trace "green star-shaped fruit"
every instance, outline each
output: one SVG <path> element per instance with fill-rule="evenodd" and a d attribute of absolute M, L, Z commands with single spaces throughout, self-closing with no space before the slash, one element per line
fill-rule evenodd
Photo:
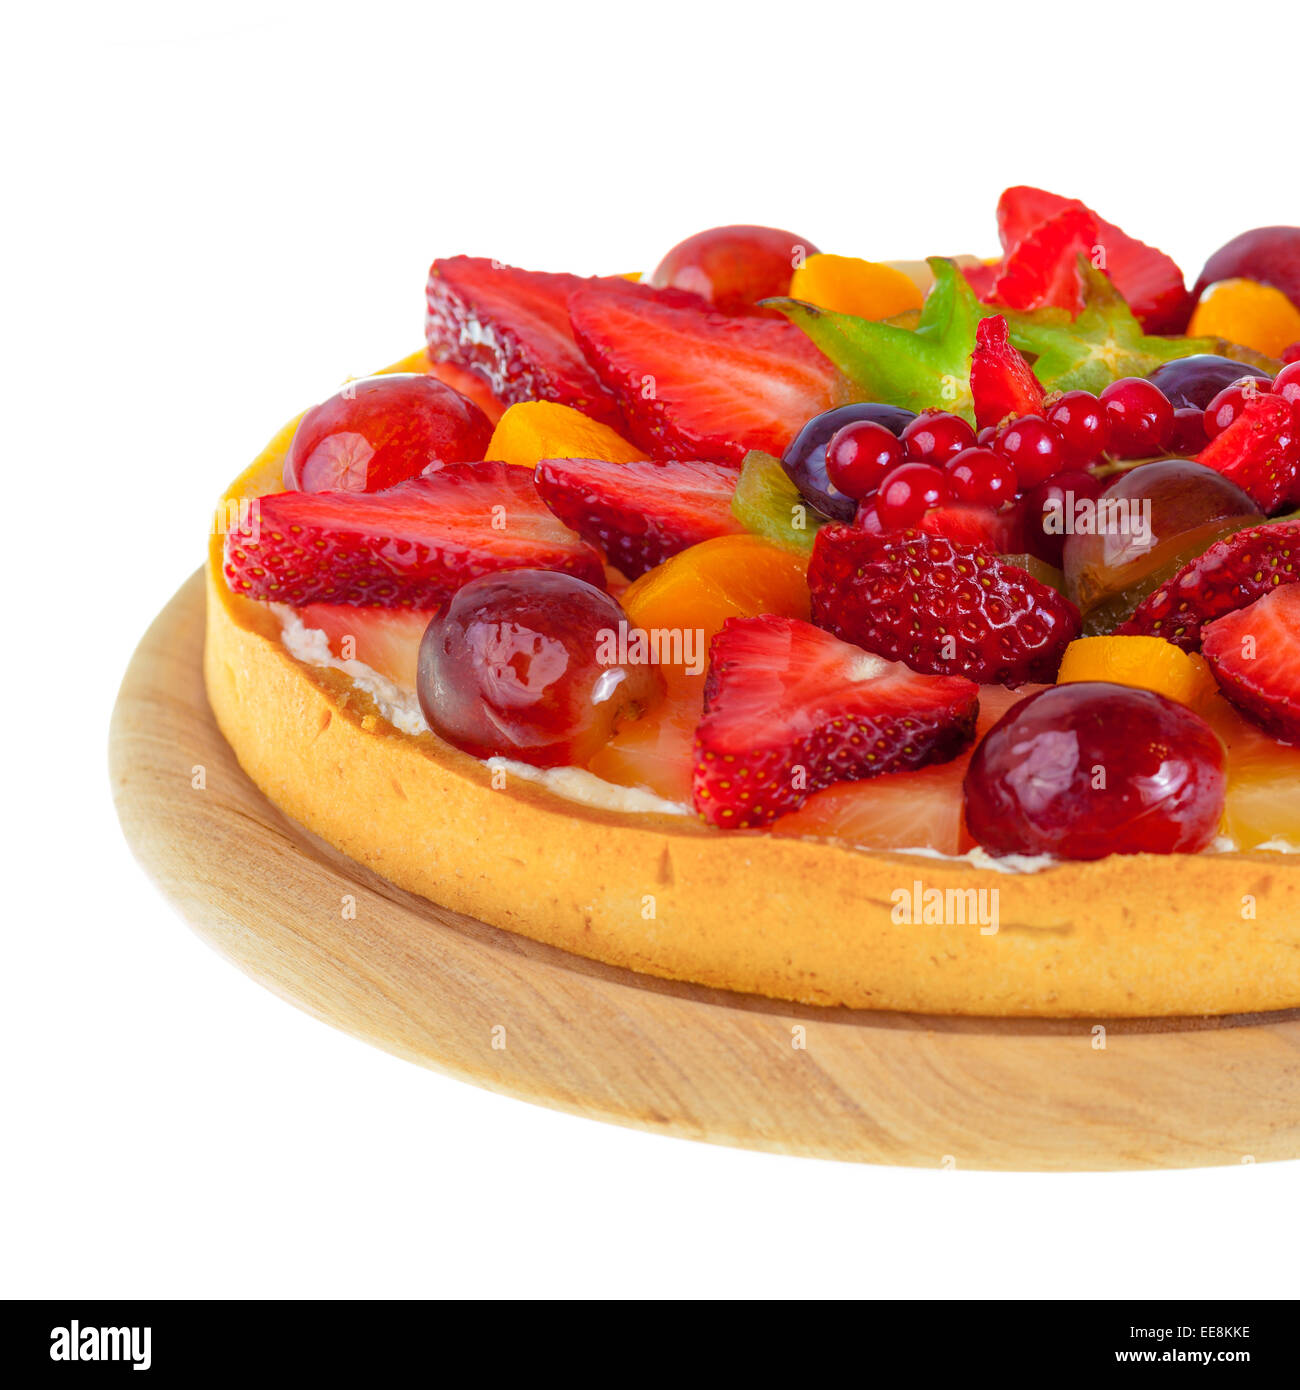
<path fill-rule="evenodd" d="M 800 327 L 851 383 L 857 399 L 876 401 L 912 409 L 941 408 L 974 421 L 969 375 L 977 323 L 987 314 L 998 312 L 981 305 L 956 264 L 950 259 L 933 258 L 928 261 L 935 278 L 914 330 L 826 310 L 795 299 L 764 300 Z"/>
<path fill-rule="evenodd" d="M 1084 282 L 1084 307 L 1073 319 L 1066 310 L 1051 308 L 1020 312 L 982 306 L 985 313 L 1004 313 L 1012 344 L 1031 359 L 1036 376 L 1049 391 L 1084 390 L 1096 393 L 1120 377 L 1145 377 L 1164 362 L 1196 354 L 1217 352 L 1221 346 L 1216 339 L 1148 336 L 1108 277 L 1080 258 L 1080 269 Z"/>

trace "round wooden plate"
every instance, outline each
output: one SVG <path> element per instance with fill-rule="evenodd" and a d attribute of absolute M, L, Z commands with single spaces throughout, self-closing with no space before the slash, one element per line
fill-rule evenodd
<path fill-rule="evenodd" d="M 196 573 L 155 620 L 132 659 L 113 714 L 110 757 L 115 799 L 126 836 L 147 871 L 203 939 L 261 983 L 320 1019 L 400 1056 L 499 1092 L 583 1115 L 687 1138 L 818 1157 L 915 1166 L 1030 1170 L 1117 1169 L 1235 1164 L 1300 1157 L 1300 1012 L 1203 1020 L 1018 1022 L 823 1010 L 672 983 L 603 966 L 465 918 L 400 890 L 347 859 L 282 815 L 244 775 L 209 711 L 200 668 L 205 613 L 202 574 Z"/>

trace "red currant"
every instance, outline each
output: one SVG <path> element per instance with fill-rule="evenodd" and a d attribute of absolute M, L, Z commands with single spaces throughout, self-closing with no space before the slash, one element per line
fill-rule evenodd
<path fill-rule="evenodd" d="M 1017 473 L 1008 461 L 993 450 L 976 446 L 967 449 L 948 461 L 944 470 L 955 501 L 972 505 L 997 508 L 1014 497 L 1018 489 Z"/>
<path fill-rule="evenodd" d="M 1205 430 L 1204 411 L 1195 407 L 1186 407 L 1175 410 L 1173 425 L 1168 443 L 1169 449 L 1178 455 L 1192 457 L 1199 453 L 1208 443 L 1208 437 Z"/>
<path fill-rule="evenodd" d="M 1273 393 L 1276 384 L 1247 377 L 1226 387 L 1213 397 L 1203 414 L 1204 429 L 1209 440 L 1215 438 L 1230 426 L 1242 412 L 1247 402 L 1263 394 Z"/>
<path fill-rule="evenodd" d="M 978 431 L 975 442 L 980 447 L 993 447 L 999 435 L 999 428 L 993 424 L 982 428 Z"/>
<path fill-rule="evenodd" d="M 1013 466 L 1021 491 L 1033 486 L 1060 472 L 1064 462 L 1062 442 L 1058 432 L 1039 415 L 1025 415 L 1014 420 L 1004 427 L 995 444 L 996 450 Z"/>
<path fill-rule="evenodd" d="M 875 499 L 870 499 L 860 504 L 855 515 L 854 524 L 861 529 L 873 535 L 885 535 L 885 527 L 881 521 Z"/>
<path fill-rule="evenodd" d="M 1288 365 L 1300 362 L 1300 342 L 1296 342 L 1287 347 L 1283 352 L 1281 356 L 1281 360 Z"/>
<path fill-rule="evenodd" d="M 1273 393 L 1290 402 L 1294 409 L 1300 408 L 1300 359 L 1291 362 L 1280 371 L 1273 382 Z"/>
<path fill-rule="evenodd" d="M 859 501 L 875 492 L 887 474 L 904 462 L 904 448 L 898 437 L 883 425 L 869 420 L 859 420 L 846 425 L 835 434 L 827 445 L 825 460 L 827 473 L 832 484 L 842 493 Z"/>
<path fill-rule="evenodd" d="M 1064 462 L 1067 467 L 1081 467 L 1101 457 L 1109 442 L 1109 429 L 1104 409 L 1096 396 L 1086 391 L 1076 390 L 1063 393 L 1046 410 L 1046 419 L 1057 431 L 1062 441 Z"/>
<path fill-rule="evenodd" d="M 901 436 L 909 460 L 942 465 L 976 443 L 975 430 L 959 416 L 939 411 L 925 411 L 904 429 Z"/>
<path fill-rule="evenodd" d="M 1117 380 L 1103 390 L 1099 398 L 1104 409 L 1109 429 L 1108 452 L 1120 459 L 1157 457 L 1166 449 L 1173 427 L 1173 406 L 1158 387 L 1143 378 L 1128 377 Z"/>
<path fill-rule="evenodd" d="M 1104 484 L 1091 473 L 1080 470 L 1068 470 L 1059 473 L 1029 490 L 1018 505 L 1022 515 L 1028 551 L 1047 563 L 1061 569 L 1066 535 L 1062 528 L 1045 529 L 1045 518 L 1052 509 L 1062 518 L 1074 516 L 1074 507 L 1079 499 L 1093 500 L 1102 494 Z"/>
<path fill-rule="evenodd" d="M 880 521 L 887 531 L 915 526 L 930 508 L 951 501 L 947 478 L 939 468 L 926 463 L 904 463 L 886 476 L 877 492 L 875 502 Z"/>

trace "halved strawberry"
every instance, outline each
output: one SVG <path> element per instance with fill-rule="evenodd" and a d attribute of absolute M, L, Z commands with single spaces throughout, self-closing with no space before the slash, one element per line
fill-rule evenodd
<path fill-rule="evenodd" d="M 955 503 L 950 503 L 929 509 L 918 524 L 918 529 L 929 535 L 942 536 L 962 544 L 982 546 L 994 555 L 1023 554 L 1027 549 L 1025 520 L 1022 508 L 1012 507 L 998 512 L 986 507 Z"/>
<path fill-rule="evenodd" d="M 1203 631 L 1202 652 L 1224 695 L 1240 710 L 1275 737 L 1292 742 L 1300 741 L 1300 587 L 1292 585 L 1274 590 L 1248 606 L 1214 620 Z"/>
<path fill-rule="evenodd" d="M 1078 201 L 1032 187 L 1019 186 L 1006 189 L 998 202 L 998 223 L 1005 259 L 988 292 L 975 285 L 982 299 L 1025 310 L 1051 304 L 1077 313 L 1083 304 L 1075 257 L 1080 253 L 1107 273 L 1149 334 L 1175 334 L 1185 331 L 1194 302 L 1186 288 L 1182 272 L 1170 257 L 1123 232 Z M 1033 284 L 1039 283 L 1042 295 L 1034 303 Z"/>
<path fill-rule="evenodd" d="M 349 604 L 314 603 L 302 606 L 296 611 L 307 628 L 324 632 L 332 654 L 337 660 L 358 660 L 404 689 L 415 690 L 419 647 L 428 624 L 437 614 L 437 609 L 414 610 L 410 609 L 365 607 Z"/>
<path fill-rule="evenodd" d="M 730 509 L 737 478 L 736 470 L 720 464 L 697 462 L 640 462 L 618 463 L 586 459 L 542 459 L 535 472 L 538 491 L 557 516 L 586 539 L 604 550 L 607 560 L 632 579 L 689 546 L 714 537 L 744 531 Z"/>
<path fill-rule="evenodd" d="M 657 456 L 740 464 L 748 450 L 755 449 L 780 457 L 797 432 L 809 419 L 836 404 L 841 384 L 838 372 L 801 330 L 787 321 L 753 317 L 729 317 L 627 296 L 606 295 L 585 290 L 572 295 L 569 312 L 577 339 L 604 385 L 618 397 L 634 442 Z"/>
<path fill-rule="evenodd" d="M 494 426 L 506 409 L 506 404 L 496 396 L 485 377 L 473 369 L 460 366 L 450 361 L 436 361 L 429 364 L 427 372 L 471 400 L 480 407 Z"/>
<path fill-rule="evenodd" d="M 283 492 L 257 498 L 257 536 L 231 533 L 226 538 L 224 571 L 232 591 L 249 597 L 301 605 L 319 601 L 391 608 L 426 609 L 437 606 L 470 579 L 502 569 L 533 568 L 565 571 L 604 588 L 603 568 L 599 555 L 556 518 L 541 499 L 530 471 L 501 463 L 454 464 L 378 493 Z"/>
<path fill-rule="evenodd" d="M 1213 468 L 1247 492 L 1265 513 L 1273 513 L 1287 503 L 1300 501 L 1300 440 L 1296 418 L 1288 401 L 1277 395 L 1260 393 L 1245 399 L 1240 415 L 1197 455 L 1197 462 Z"/>
<path fill-rule="evenodd" d="M 801 804 L 813 792 L 831 784 L 934 763 L 956 756 L 972 739 L 978 706 L 978 687 L 961 677 L 928 677 L 872 656 L 798 619 L 767 616 L 728 620 L 711 644 L 704 718 L 695 735 L 693 787 L 694 805 L 708 823 L 728 830 L 759 827 Z"/>
<path fill-rule="evenodd" d="M 1200 650 L 1203 627 L 1219 617 L 1249 605 L 1272 590 L 1300 581 L 1300 521 L 1282 521 L 1243 530 L 1215 543 L 1204 554 L 1191 561 L 1141 601 L 1131 617 L 1117 630 L 1121 635 L 1156 635 L 1191 653 Z"/>
<path fill-rule="evenodd" d="M 818 533 L 809 572 L 813 620 L 847 641 L 925 673 L 962 675 L 985 684 L 1053 680 L 1066 646 L 1080 633 L 1079 611 L 1056 591 L 982 548 L 915 531 L 874 536 L 855 527 L 832 525 Z"/>
<path fill-rule="evenodd" d="M 996 425 L 1006 417 L 1039 413 L 1046 393 L 1026 360 L 1009 341 L 1006 319 L 999 315 L 980 320 L 976 332 L 976 343 L 971 359 L 970 383 L 977 423 L 980 428 Z"/>

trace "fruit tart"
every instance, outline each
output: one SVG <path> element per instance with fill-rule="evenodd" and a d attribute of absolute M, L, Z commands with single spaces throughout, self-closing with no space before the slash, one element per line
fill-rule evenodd
<path fill-rule="evenodd" d="M 780 229 L 736 225 L 689 237 L 646 276 L 538 273 L 467 255 L 434 261 L 426 286 L 426 347 L 378 375 L 354 382 L 286 427 L 223 497 L 210 552 L 205 678 L 215 716 L 251 779 L 288 815 L 396 885 L 504 929 L 632 971 L 812 1004 L 967 1015 L 1081 1017 L 1219 1014 L 1300 1007 L 1300 362 L 1300 228 L 1260 228 L 1217 252 L 1191 292 L 1177 264 L 1075 200 L 1019 186 L 997 204 L 1001 255 L 890 262 L 830 253 Z"/>

